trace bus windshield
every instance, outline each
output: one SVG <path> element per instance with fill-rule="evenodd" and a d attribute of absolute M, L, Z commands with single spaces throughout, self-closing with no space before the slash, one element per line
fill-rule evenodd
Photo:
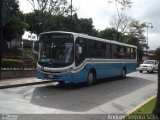
<path fill-rule="evenodd" d="M 64 67 L 72 64 L 74 59 L 73 44 L 73 39 L 72 39 L 69 37 L 64 36 L 62 37 L 61 35 L 55 36 L 53 33 L 53 35 L 47 38 L 47 39 L 43 37 L 40 38 L 40 51 L 39 60 L 39 64 L 45 67 Z"/>

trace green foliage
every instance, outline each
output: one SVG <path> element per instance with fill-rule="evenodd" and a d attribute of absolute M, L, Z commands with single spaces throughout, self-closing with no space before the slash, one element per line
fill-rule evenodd
<path fill-rule="evenodd" d="M 90 17 L 89 19 L 85 18 L 81 18 L 80 20 L 79 18 L 80 31 L 81 33 L 85 33 L 90 35 L 92 31 L 93 27 L 93 21 Z"/>
<path fill-rule="evenodd" d="M 29 26 L 28 30 L 37 34 L 38 34 L 45 31 L 69 31 L 74 32 L 83 33 L 91 35 L 95 35 L 96 34 L 96 30 L 94 29 L 93 22 L 91 18 L 83 18 L 79 19 L 77 16 L 77 14 L 74 14 L 72 18 L 70 16 L 54 15 L 56 16 L 50 15 L 50 14 L 46 12 L 42 13 L 40 11 L 36 10 L 36 11 L 29 13 L 25 15 L 26 19 L 26 21 L 29 25 Z"/>
<path fill-rule="evenodd" d="M 38 53 L 34 51 L 30 50 L 26 50 L 15 48 L 11 49 L 9 49 L 2 51 L 4 55 L 9 55 L 13 56 L 17 57 L 15 56 L 20 57 L 20 56 L 23 57 L 36 58 L 38 57 Z"/>
<path fill-rule="evenodd" d="M 44 13 L 43 14 L 39 11 L 36 10 L 36 11 L 29 13 L 25 14 L 25 20 L 28 24 L 30 26 L 26 29 L 37 34 L 41 33 L 43 30 L 42 31 L 42 26 L 45 22 L 43 19 L 46 18 L 48 18 L 48 15 Z M 44 18 L 42 19 L 40 19 L 41 16 L 45 16 L 41 18 Z"/>
<path fill-rule="evenodd" d="M 38 53 L 30 50 L 21 50 L 23 54 L 24 57 L 28 57 L 33 58 L 38 57 Z"/>
<path fill-rule="evenodd" d="M 68 15 L 71 11 L 71 6 L 72 8 L 72 12 L 73 12 L 75 11 L 73 7 L 74 6 L 72 6 L 69 4 L 68 4 L 67 0 L 27 0 L 32 6 L 35 12 L 37 10 L 41 12 L 42 13 L 46 12 L 49 13 L 49 14 L 54 16 L 55 15 Z"/>
<path fill-rule="evenodd" d="M 13 54 L 17 56 L 22 56 L 23 55 L 23 51 L 19 49 L 15 48 L 9 50 L 13 53 L 11 54 Z"/>
<path fill-rule="evenodd" d="M 18 2 L 17 0 L 5 0 L 5 2 L 3 2 L 2 11 L 3 11 L 2 14 L 2 19 L 3 27 L 2 25 L 3 33 L 3 38 L 4 38 L 3 42 L 5 43 L 14 39 L 18 37 L 23 35 L 24 31 L 28 26 L 25 22 L 24 15 L 20 12 Z"/>
<path fill-rule="evenodd" d="M 160 47 L 158 47 L 155 51 L 156 56 L 159 61 L 160 59 Z"/>
<path fill-rule="evenodd" d="M 2 68 L 16 68 L 23 67 L 23 61 L 12 59 L 2 59 Z"/>
<path fill-rule="evenodd" d="M 141 107 L 131 114 L 127 116 L 126 116 L 124 120 L 136 120 L 136 117 L 138 119 L 139 117 L 139 120 L 142 118 L 145 120 L 147 120 L 148 117 L 148 120 L 158 120 L 157 117 L 152 114 L 152 112 L 154 108 L 156 102 L 156 98 L 155 98 L 153 99 Z"/>
<path fill-rule="evenodd" d="M 107 28 L 104 30 L 100 31 L 98 37 L 105 39 L 111 40 L 115 40 L 114 39 L 118 41 L 119 41 L 121 34 L 122 33 L 118 32 L 115 28 Z M 116 38 L 115 39 L 115 37 L 116 37 Z"/>
<path fill-rule="evenodd" d="M 4 55 L 7 55 L 7 57 L 2 60 L 2 67 L 5 68 L 12 68 L 27 67 L 36 67 L 36 60 L 38 57 L 38 53 L 34 51 L 28 50 L 26 50 L 14 48 L 15 49 L 10 49 L 6 50 Z M 13 56 L 9 58 L 9 55 Z"/>
<path fill-rule="evenodd" d="M 37 66 L 37 62 L 35 61 L 33 61 L 32 64 L 33 67 L 36 67 Z"/>

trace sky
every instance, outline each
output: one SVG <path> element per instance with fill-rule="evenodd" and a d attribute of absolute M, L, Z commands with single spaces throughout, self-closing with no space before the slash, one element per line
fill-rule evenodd
<path fill-rule="evenodd" d="M 148 30 L 148 44 L 151 50 L 155 50 L 158 47 L 160 47 L 160 4 L 160 0 L 132 0 L 132 7 L 127 9 L 125 13 L 129 16 L 141 22 L 141 23 L 145 22 L 147 23 L 152 23 L 153 27 L 154 28 L 149 27 Z M 110 27 L 110 23 L 112 16 L 117 14 L 116 9 L 116 7 L 114 3 L 110 3 L 109 0 L 72 0 L 72 2 L 73 6 L 77 9 L 77 13 L 79 18 L 92 18 L 94 27 L 99 30 L 103 30 L 107 27 Z M 30 3 L 26 0 L 19 0 L 20 10 L 24 12 L 25 13 L 31 12 L 32 11 L 32 7 Z M 144 34 L 147 38 L 147 34 L 146 32 Z M 70 2 L 70 0 L 67 1 Z M 150 24 L 148 25 L 151 26 Z M 146 30 L 147 32 L 147 27 Z"/>

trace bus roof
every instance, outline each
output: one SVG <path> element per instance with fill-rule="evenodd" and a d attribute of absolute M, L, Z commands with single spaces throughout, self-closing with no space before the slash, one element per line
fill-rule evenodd
<path fill-rule="evenodd" d="M 72 34 L 78 37 L 83 37 L 84 38 L 91 39 L 104 42 L 115 44 L 120 45 L 126 46 L 136 48 L 138 47 L 136 46 L 124 43 L 119 42 L 114 40 L 110 40 L 101 38 L 90 36 L 86 34 L 80 33 L 71 32 L 61 31 L 51 31 L 49 32 L 44 32 L 39 35 L 50 33 L 65 33 Z"/>

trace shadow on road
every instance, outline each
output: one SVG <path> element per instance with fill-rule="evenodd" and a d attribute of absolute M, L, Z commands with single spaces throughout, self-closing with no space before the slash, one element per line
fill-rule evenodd
<path fill-rule="evenodd" d="M 76 85 L 68 85 L 64 86 L 52 85 L 37 87 L 33 92 L 32 97 L 30 102 L 33 104 L 44 107 L 58 109 L 70 111 L 79 112 L 84 112 L 92 109 L 100 105 L 102 105 L 115 99 L 131 93 L 132 92 L 144 87 L 152 83 L 153 82 L 145 79 L 133 77 L 128 77 L 124 80 L 121 80 L 117 78 L 105 79 L 102 80 L 95 85 L 91 86 L 86 86 L 82 84 Z M 124 108 L 120 108 L 118 109 L 122 109 Z"/>

